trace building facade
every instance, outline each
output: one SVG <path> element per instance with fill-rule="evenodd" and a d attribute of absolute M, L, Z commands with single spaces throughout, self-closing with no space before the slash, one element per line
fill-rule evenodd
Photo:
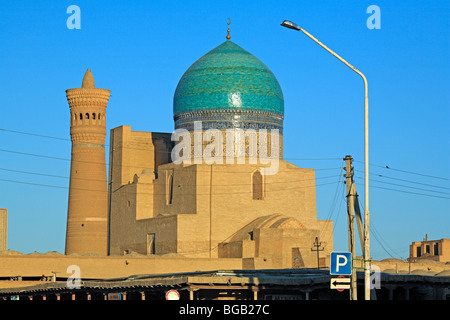
<path fill-rule="evenodd" d="M 263 266 L 273 268 L 312 267 L 325 266 L 326 258 L 333 249 L 333 222 L 326 220 L 318 220 L 316 210 L 315 173 L 313 169 L 305 169 L 283 160 L 283 137 L 284 99 L 280 85 L 268 67 L 253 55 L 228 39 L 197 60 L 182 76 L 175 91 L 173 102 L 174 131 L 170 133 L 142 132 L 132 131 L 130 126 L 124 125 L 110 130 L 109 174 L 107 183 L 104 142 L 106 131 L 106 109 L 110 92 L 106 89 L 96 89 L 91 71 L 86 72 L 81 88 L 68 89 L 66 93 L 71 113 L 72 156 L 66 246 L 66 254 L 126 255 L 134 252 L 145 255 L 175 255 L 189 258 L 242 259 L 244 268 L 256 268 Z M 316 237 L 321 241 L 324 250 L 319 252 L 319 260 L 312 250 Z"/>
<path fill-rule="evenodd" d="M 317 236 L 325 248 L 320 253 L 322 261 L 333 249 L 333 222 L 317 220 L 314 170 L 302 168 L 283 160 L 283 133 L 284 103 L 282 91 L 273 73 L 255 57 L 229 39 L 200 58 L 182 76 L 175 92 L 173 105 L 174 133 L 135 132 L 129 125 L 111 129 L 110 139 L 109 214 L 109 254 L 121 255 L 133 252 L 151 255 L 175 254 L 187 257 L 210 258 L 239 258 L 245 260 L 250 269 L 268 261 L 273 268 L 317 267 L 316 253 L 311 250 Z M 174 160 L 181 152 L 183 156 L 178 163 Z M 186 148 L 176 148 L 182 142 Z"/>
<path fill-rule="evenodd" d="M 429 240 L 427 235 L 424 241 L 420 241 L 414 242 L 410 245 L 410 253 L 409 260 L 414 259 L 424 259 L 435 260 L 441 262 L 450 262 L 450 239 Z"/>

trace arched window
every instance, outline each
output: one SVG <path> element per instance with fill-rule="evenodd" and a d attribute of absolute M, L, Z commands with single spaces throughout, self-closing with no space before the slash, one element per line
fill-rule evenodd
<path fill-rule="evenodd" d="M 173 169 L 166 171 L 166 204 L 172 204 L 173 198 L 173 179 L 174 173 Z"/>
<path fill-rule="evenodd" d="M 101 120 L 101 114 L 99 112 L 98 116 L 98 120 Z"/>
<path fill-rule="evenodd" d="M 86 113 L 86 119 L 89 119 L 89 113 Z"/>
<path fill-rule="evenodd" d="M 81 121 L 83 118 L 83 116 L 81 112 L 79 116 L 80 118 Z"/>
<path fill-rule="evenodd" d="M 96 115 L 94 112 L 92 115 L 92 119 L 95 120 L 96 119 Z"/>
<path fill-rule="evenodd" d="M 257 171 L 253 173 L 252 180 L 252 184 L 253 200 L 262 200 L 263 198 L 263 178 L 260 172 L 258 171 Z"/>

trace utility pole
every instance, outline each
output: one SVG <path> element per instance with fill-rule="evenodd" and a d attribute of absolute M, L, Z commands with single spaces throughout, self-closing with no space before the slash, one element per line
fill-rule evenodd
<path fill-rule="evenodd" d="M 324 251 L 324 248 L 319 248 L 321 245 L 321 241 L 319 244 L 318 240 L 318 237 L 315 237 L 315 241 L 313 245 L 314 245 L 315 248 L 311 248 L 311 251 L 316 251 L 317 253 L 317 269 L 320 269 L 319 258 L 319 251 Z"/>
<path fill-rule="evenodd" d="M 350 297 L 351 300 L 357 300 L 357 283 L 356 270 L 353 266 L 356 257 L 355 246 L 355 215 L 354 211 L 355 205 L 355 194 L 356 188 L 354 187 L 353 178 L 354 170 L 353 172 L 352 160 L 352 156 L 348 155 L 343 159 L 346 161 L 346 165 L 345 169 L 346 171 L 345 178 L 346 176 L 347 200 L 348 224 L 348 233 L 349 251 L 351 252 L 352 260 L 351 282 Z"/>
<path fill-rule="evenodd" d="M 351 184 L 354 189 L 352 193 L 355 197 L 354 206 L 355 212 L 355 216 L 358 230 L 361 247 L 362 252 L 364 252 L 364 246 L 365 248 L 364 241 L 365 241 L 364 236 L 364 229 L 360 208 L 359 206 L 358 195 L 356 191 L 356 187 L 355 184 Z"/>

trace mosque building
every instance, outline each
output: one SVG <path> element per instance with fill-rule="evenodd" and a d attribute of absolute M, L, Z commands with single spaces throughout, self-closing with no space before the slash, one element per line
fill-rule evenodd
<path fill-rule="evenodd" d="M 315 181 L 315 170 L 302 168 L 283 160 L 284 99 L 279 83 L 269 68 L 253 55 L 232 41 L 228 35 L 226 41 L 204 55 L 191 65 L 181 78 L 174 93 L 173 106 L 174 131 L 170 133 L 133 131 L 129 124 L 110 129 L 109 166 L 107 171 L 105 146 L 107 113 L 110 90 L 97 88 L 92 72 L 88 69 L 84 76 L 81 87 L 65 90 L 70 110 L 70 132 L 72 143 L 65 254 L 56 252 L 25 254 L 6 250 L 7 209 L 0 210 L 0 300 L 160 300 L 164 299 L 197 300 L 342 300 L 350 296 L 331 287 L 333 278 L 329 271 L 330 255 L 333 250 L 333 221 L 317 219 Z M 394 258 L 376 262 L 382 271 L 379 280 L 383 285 L 370 293 L 378 300 L 417 300 L 450 299 L 448 271 L 444 261 L 448 260 L 448 239 L 425 241 L 411 244 L 411 257 L 407 263 Z M 359 288 L 364 288 L 363 277 L 356 276 Z M 425 258 L 433 258 L 433 264 L 427 264 Z"/>
<path fill-rule="evenodd" d="M 226 41 L 204 55 L 190 66 L 179 81 L 173 100 L 174 133 L 132 131 L 131 126 L 125 125 L 110 130 L 109 172 L 107 174 L 105 161 L 106 111 L 110 90 L 96 88 L 91 70 L 86 72 L 81 88 L 69 89 L 66 93 L 71 112 L 72 158 L 65 255 L 93 253 L 112 256 L 131 254 L 179 256 L 189 258 L 241 258 L 244 267 L 257 268 L 261 265 L 272 268 L 317 267 L 319 253 L 321 263 L 325 267 L 326 258 L 333 249 L 333 221 L 316 219 L 315 169 L 305 169 L 283 160 L 283 136 L 284 102 L 282 90 L 276 78 L 266 65 L 253 55 L 230 40 L 229 32 Z M 325 250 L 319 252 L 311 250 L 317 237 Z"/>

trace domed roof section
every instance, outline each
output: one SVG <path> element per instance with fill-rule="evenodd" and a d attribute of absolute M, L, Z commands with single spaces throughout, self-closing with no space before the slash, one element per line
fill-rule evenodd
<path fill-rule="evenodd" d="M 175 119 L 183 113 L 210 110 L 217 110 L 237 112 L 248 110 L 262 113 L 266 112 L 284 117 L 284 100 L 281 88 L 276 78 L 266 65 L 253 55 L 230 40 L 223 43 L 200 58 L 185 72 L 178 84 L 174 97 L 173 110 Z"/>
<path fill-rule="evenodd" d="M 269 228 L 274 229 L 305 229 L 304 225 L 296 219 L 292 217 L 287 216 L 280 214 L 271 214 L 273 215 L 264 216 L 257 218 L 242 228 L 233 235 L 229 242 L 240 241 L 247 239 L 249 232 L 252 232 L 257 229 L 265 229 Z"/>

